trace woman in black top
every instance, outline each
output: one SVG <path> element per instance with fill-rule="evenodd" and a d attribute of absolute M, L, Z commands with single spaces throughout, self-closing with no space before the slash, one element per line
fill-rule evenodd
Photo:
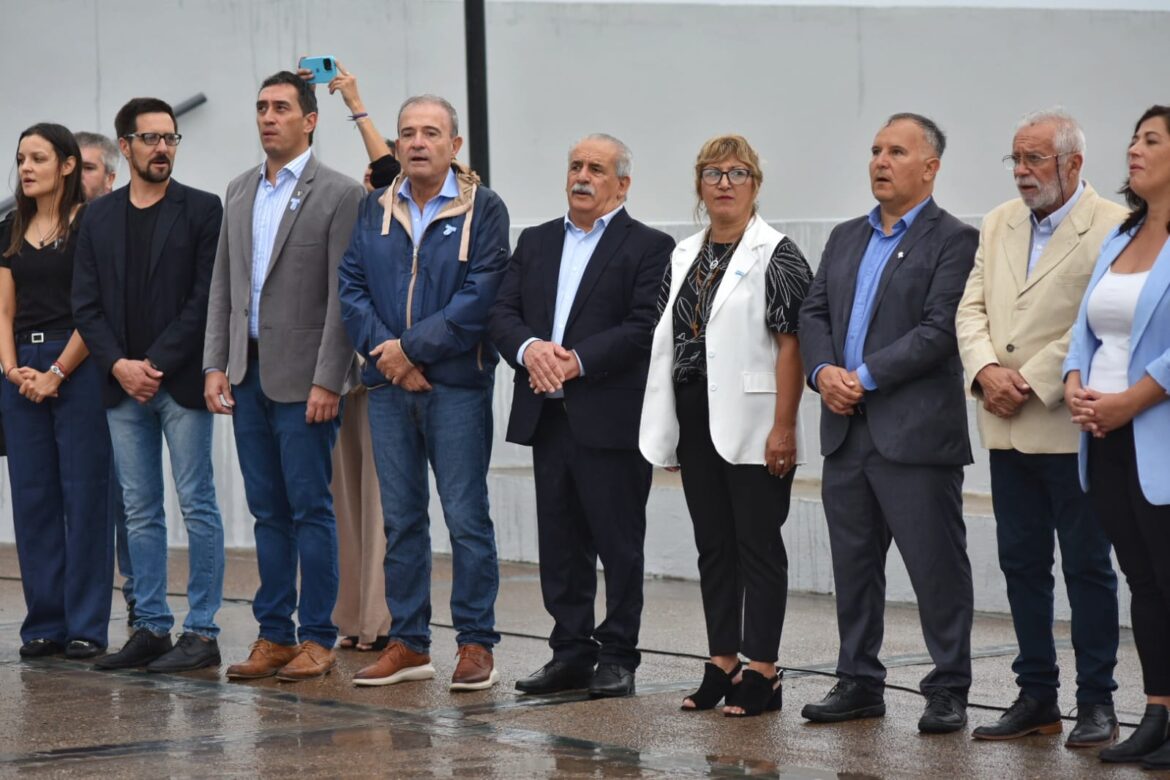
<path fill-rule="evenodd" d="M 21 629 L 21 656 L 32 657 L 64 653 L 73 659 L 97 656 L 106 646 L 111 605 L 113 536 L 107 513 L 109 444 L 98 371 L 74 326 L 71 304 L 73 254 L 82 205 L 80 151 L 71 132 L 61 125 L 44 123 L 32 126 L 21 134 L 16 158 L 19 178 L 15 215 L 0 231 L 0 367 L 7 380 L 0 389 L 0 406 L 5 421 L 15 532 L 27 613 Z"/>
<path fill-rule="evenodd" d="M 711 225 L 676 246 L 660 294 L 661 319 L 655 331 L 641 429 L 641 449 L 648 460 L 663 466 L 680 465 L 685 498 L 693 522 L 710 658 L 701 687 L 683 701 L 683 710 L 708 710 L 725 698 L 725 716 L 755 715 L 781 707 L 781 695 L 777 661 L 787 595 L 787 557 L 780 530 L 787 516 L 797 453 L 797 413 L 804 382 L 796 334 L 799 308 L 813 276 L 802 254 L 790 239 L 768 226 L 756 213 L 762 175 L 757 154 L 741 135 L 709 139 L 700 151 L 695 168 L 695 187 Z"/>

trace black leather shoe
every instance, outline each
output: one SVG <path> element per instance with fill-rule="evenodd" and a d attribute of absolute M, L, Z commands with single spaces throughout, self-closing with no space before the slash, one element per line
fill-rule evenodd
<path fill-rule="evenodd" d="M 523 693 L 536 694 L 546 694 L 569 690 L 580 690 L 588 687 L 593 675 L 593 665 L 572 664 L 554 659 L 533 674 L 516 682 L 514 687 Z"/>
<path fill-rule="evenodd" d="M 1153 770 L 1170 770 L 1170 738 L 1163 745 L 1152 753 L 1148 754 L 1141 760 L 1141 764 L 1144 769 Z"/>
<path fill-rule="evenodd" d="M 111 670 L 133 668 L 145 666 L 170 651 L 173 647 L 170 633 L 158 636 L 144 627 L 134 633 L 121 650 L 116 653 L 102 657 L 94 665 L 94 669 Z"/>
<path fill-rule="evenodd" d="M 1072 748 L 1091 747 L 1100 747 L 1115 742 L 1119 733 L 1119 726 L 1112 704 L 1079 704 L 1076 724 L 1065 743 L 1066 747 Z"/>
<path fill-rule="evenodd" d="M 635 693 L 635 672 L 613 663 L 600 663 L 590 682 L 588 690 L 590 698 L 601 698 L 631 696 Z"/>
<path fill-rule="evenodd" d="M 802 717 L 813 722 L 826 723 L 841 722 L 856 719 L 884 716 L 886 709 L 881 688 L 868 687 L 859 681 L 842 678 L 819 703 L 811 703 L 804 706 L 801 713 Z"/>
<path fill-rule="evenodd" d="M 951 733 L 962 729 L 967 723 L 966 702 L 955 693 L 944 688 L 931 688 L 925 694 L 927 701 L 923 714 L 918 723 L 919 732 L 926 734 L 938 734 Z"/>
<path fill-rule="evenodd" d="M 182 672 L 220 665 L 221 658 L 217 642 L 214 638 L 205 639 L 191 632 L 184 632 L 171 650 L 164 655 L 146 665 L 146 672 L 161 673 Z"/>
<path fill-rule="evenodd" d="M 40 638 L 35 638 L 23 644 L 19 651 L 20 656 L 24 658 L 31 658 L 46 657 L 62 653 L 64 649 L 59 643 L 48 639 Z"/>
<path fill-rule="evenodd" d="M 86 640 L 71 640 L 68 644 L 65 650 L 65 657 L 72 659 L 88 659 L 99 655 L 103 652 L 105 648 L 92 641 Z"/>
<path fill-rule="evenodd" d="M 1100 751 L 1098 755 L 1101 761 L 1109 763 L 1136 763 L 1142 761 L 1148 756 L 1161 748 L 1167 740 L 1170 726 L 1170 710 L 1164 705 L 1148 704 L 1139 725 L 1126 740 Z"/>
<path fill-rule="evenodd" d="M 1063 730 L 1061 714 L 1056 702 L 1044 703 L 1026 694 L 1020 694 L 1014 703 L 1000 717 L 996 723 L 977 727 L 972 733 L 973 738 L 983 740 L 1008 740 L 1034 734 L 1058 734 Z"/>

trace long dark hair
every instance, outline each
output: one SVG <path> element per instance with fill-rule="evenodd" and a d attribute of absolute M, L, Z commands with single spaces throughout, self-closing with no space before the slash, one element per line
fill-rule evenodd
<path fill-rule="evenodd" d="M 1119 232 L 1124 233 L 1132 230 L 1145 219 L 1148 213 L 1148 203 L 1133 191 L 1128 179 L 1118 193 L 1124 196 L 1127 204 L 1132 211 L 1119 228 Z M 1162 105 L 1154 105 L 1145 111 L 1136 124 L 1134 132 L 1135 136 L 1142 124 L 1153 117 L 1161 117 L 1168 131 L 1170 131 L 1170 106 Z M 1166 227 L 1170 231 L 1170 222 Z"/>
<path fill-rule="evenodd" d="M 63 177 L 62 185 L 59 191 L 57 237 L 62 239 L 67 237 L 70 227 L 70 219 L 75 206 L 83 202 L 84 198 L 81 181 L 81 152 L 72 132 L 62 125 L 53 123 L 36 123 L 21 133 L 18 142 L 31 135 L 40 136 L 52 146 L 57 156 L 59 170 L 70 156 L 75 160 L 73 171 Z M 16 207 L 11 227 L 11 239 L 3 254 L 9 258 L 20 250 L 27 228 L 37 209 L 36 200 L 26 197 L 21 186 L 17 186 L 15 194 Z"/>

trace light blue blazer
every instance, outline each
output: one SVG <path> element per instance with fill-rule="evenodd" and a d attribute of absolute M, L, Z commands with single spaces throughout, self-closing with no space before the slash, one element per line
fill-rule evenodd
<path fill-rule="evenodd" d="M 1128 380 L 1131 386 L 1147 374 L 1170 393 L 1170 240 L 1161 249 L 1138 299 L 1131 335 Z M 1147 500 L 1154 505 L 1170 505 L 1170 397 L 1138 414 L 1133 421 L 1134 438 L 1139 482 Z M 1063 369 L 1065 377 L 1072 370 L 1080 371 L 1083 385 L 1092 387 L 1089 371 L 1095 352 L 1101 343 L 1087 322 L 1087 302 L 1096 285 L 1133 237 L 1134 230 L 1123 234 L 1116 230 L 1106 239 L 1091 277 L 1072 331 L 1070 347 Z M 1082 434 L 1079 457 L 1080 480 L 1083 489 L 1088 491 L 1087 466 L 1089 434 Z"/>

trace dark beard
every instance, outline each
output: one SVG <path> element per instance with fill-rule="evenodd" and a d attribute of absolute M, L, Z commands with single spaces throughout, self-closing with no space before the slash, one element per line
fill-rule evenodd
<path fill-rule="evenodd" d="M 153 183 L 159 183 L 166 182 L 170 177 L 173 169 L 173 165 L 168 159 L 165 172 L 161 173 L 154 172 L 150 165 L 156 160 L 151 159 L 143 169 L 136 166 L 137 173 L 146 181 Z"/>

